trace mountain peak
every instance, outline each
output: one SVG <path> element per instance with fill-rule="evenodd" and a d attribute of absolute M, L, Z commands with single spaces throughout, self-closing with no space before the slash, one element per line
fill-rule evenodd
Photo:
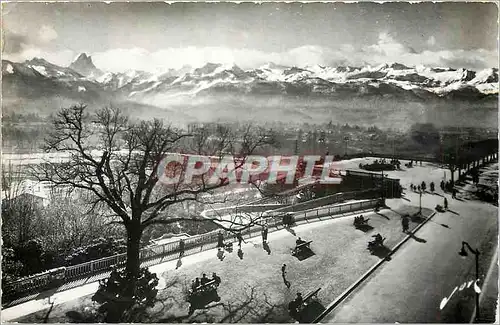
<path fill-rule="evenodd" d="M 395 70 L 406 70 L 410 69 L 409 67 L 403 64 L 402 64 L 395 62 L 391 64 L 390 63 L 389 67 Z"/>
<path fill-rule="evenodd" d="M 87 76 L 93 74 L 97 74 L 100 72 L 93 63 L 92 60 L 91 56 L 89 56 L 85 53 L 81 53 L 70 65 L 69 68 L 81 74 L 82 75 Z"/>
<path fill-rule="evenodd" d="M 222 65 L 218 63 L 214 63 L 208 62 L 202 67 L 198 68 L 193 71 L 193 74 L 198 75 L 208 74 L 213 72 L 218 68 L 222 66 Z"/>
<path fill-rule="evenodd" d="M 28 64 L 33 65 L 37 64 L 40 65 L 51 65 L 51 63 L 46 60 L 42 58 L 36 57 L 35 57 L 30 60 L 28 60 L 24 61 Z"/>

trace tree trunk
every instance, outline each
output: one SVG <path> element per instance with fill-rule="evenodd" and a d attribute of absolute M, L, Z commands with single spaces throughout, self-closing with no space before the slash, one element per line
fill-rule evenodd
<path fill-rule="evenodd" d="M 140 265 L 139 252 L 140 254 L 140 244 L 142 235 L 142 231 L 139 224 L 133 221 L 132 221 L 127 228 L 127 251 L 126 272 L 130 282 L 129 292 L 132 296 L 135 290 L 135 286 L 137 279 L 139 275 Z"/>

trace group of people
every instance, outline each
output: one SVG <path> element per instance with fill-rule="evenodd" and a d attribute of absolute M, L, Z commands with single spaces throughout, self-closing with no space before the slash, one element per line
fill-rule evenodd
<path fill-rule="evenodd" d="M 454 187 L 454 182 L 451 181 L 445 182 L 442 180 L 440 183 L 440 187 L 442 191 L 448 191 L 452 193 L 452 198 L 456 199 L 456 195 L 458 192 Z M 421 192 L 425 192 L 427 187 L 425 181 L 422 181 L 422 183 L 418 185 L 410 184 L 410 188 L 414 191 L 419 193 Z M 429 183 L 431 193 L 435 192 L 435 183 L 430 181 L 430 185 Z"/>
<path fill-rule="evenodd" d="M 412 183 L 411 182 L 410 187 L 413 191 L 420 192 L 425 192 L 427 188 L 425 181 L 422 181 L 419 185 L 415 185 Z M 430 191 L 433 193 L 435 190 L 435 184 L 434 182 L 430 182 L 429 187 L 430 185 Z"/>
<path fill-rule="evenodd" d="M 374 161 L 374 164 L 387 164 L 386 159 L 384 158 L 380 160 L 378 160 L 378 159 Z"/>
<path fill-rule="evenodd" d="M 302 240 L 301 237 L 298 237 L 296 240 L 296 246 L 298 246 L 304 243 L 306 243 L 306 241 Z"/>
<path fill-rule="evenodd" d="M 401 169 L 401 162 L 397 159 L 391 159 L 389 162 L 384 159 L 379 160 L 377 159 L 371 164 L 364 164 L 360 163 L 359 166 L 361 168 L 370 170 L 370 166 L 375 167 L 384 167 L 384 165 L 391 165 L 394 167 L 392 168 Z"/>
<path fill-rule="evenodd" d="M 217 242 L 218 242 L 217 246 L 219 249 L 226 247 L 226 245 L 224 242 L 224 236 L 222 231 L 219 231 L 217 237 Z M 268 233 L 269 230 L 267 224 L 263 224 L 261 232 L 262 238 L 263 243 L 267 243 Z M 241 244 L 246 242 L 243 237 L 242 233 L 240 231 L 236 232 L 235 236 L 238 241 L 238 245 L 241 249 Z M 181 252 L 183 255 L 183 251 L 184 245 L 182 245 Z"/>
<path fill-rule="evenodd" d="M 405 166 L 409 168 L 412 168 L 414 163 L 416 165 L 417 165 L 419 161 L 415 160 L 416 161 L 410 160 L 410 162 L 406 163 Z M 422 166 L 422 161 L 420 161 L 420 166 Z"/>
<path fill-rule="evenodd" d="M 391 162 L 391 164 L 396 166 L 396 168 L 400 169 L 401 161 L 400 163 L 399 159 L 391 159 L 390 164 Z"/>
<path fill-rule="evenodd" d="M 365 219 L 363 215 L 359 215 L 361 216 L 355 216 L 354 219 L 354 225 L 361 225 L 367 223 L 369 220 L 369 218 Z"/>
<path fill-rule="evenodd" d="M 451 180 L 447 182 L 445 182 L 442 180 L 440 184 L 440 188 L 444 191 L 447 191 L 452 193 L 452 198 L 456 199 L 457 190 L 454 187 L 454 182 Z"/>
<path fill-rule="evenodd" d="M 211 279 L 207 277 L 205 273 L 203 274 L 201 278 L 198 277 L 194 280 L 192 280 L 191 289 L 191 293 L 196 292 L 204 289 L 206 284 L 212 281 L 214 281 L 215 288 L 216 287 L 218 287 L 221 282 L 221 278 L 214 272 Z"/>
<path fill-rule="evenodd" d="M 376 233 L 378 234 L 371 236 L 375 239 L 369 243 L 372 245 L 382 245 L 384 240 L 384 239 L 380 233 Z"/>

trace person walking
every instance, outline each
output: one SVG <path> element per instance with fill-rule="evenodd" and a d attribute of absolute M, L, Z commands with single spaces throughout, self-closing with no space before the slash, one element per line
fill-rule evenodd
<path fill-rule="evenodd" d="M 179 257 L 180 259 L 183 255 L 184 257 L 185 249 L 185 243 L 183 239 L 180 239 L 179 244 L 179 249 L 180 253 Z"/>
<path fill-rule="evenodd" d="M 455 189 L 453 189 L 452 192 L 452 198 L 455 199 L 456 199 L 457 190 Z"/>
<path fill-rule="evenodd" d="M 434 182 L 431 182 L 430 185 L 430 190 L 433 194 L 435 190 L 435 186 Z"/>
<path fill-rule="evenodd" d="M 217 239 L 218 237 L 218 244 L 217 246 L 219 249 L 224 247 L 224 240 L 222 231 L 219 231 L 218 234 Z"/>
<path fill-rule="evenodd" d="M 404 233 L 406 233 L 408 231 L 409 227 L 409 219 L 407 215 L 404 215 L 402 218 L 402 228 Z"/>
<path fill-rule="evenodd" d="M 447 210 L 448 208 L 448 201 L 446 197 L 444 199 L 444 209 Z"/>
<path fill-rule="evenodd" d="M 267 241 L 268 232 L 268 228 L 267 224 L 265 225 L 264 226 L 262 230 L 262 237 L 263 243 L 266 243 Z"/>

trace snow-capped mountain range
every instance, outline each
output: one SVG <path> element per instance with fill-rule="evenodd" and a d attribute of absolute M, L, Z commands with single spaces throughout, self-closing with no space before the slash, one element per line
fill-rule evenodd
<path fill-rule="evenodd" d="M 25 82 L 32 78 L 31 87 L 37 87 L 36 83 L 48 83 L 62 87 L 65 93 L 73 92 L 80 93 L 90 91 L 120 97 L 139 102 L 147 101 L 148 97 L 160 95 L 164 97 L 188 97 L 219 94 L 250 94 L 335 97 L 349 95 L 353 96 L 386 95 L 410 95 L 426 99 L 434 97 L 460 97 L 476 99 L 498 94 L 498 69 L 494 68 L 480 71 L 473 71 L 465 69 L 438 68 L 421 66 L 409 67 L 397 63 L 380 65 L 375 67 L 328 67 L 324 66 L 288 67 L 269 63 L 256 69 L 244 70 L 235 65 L 229 66 L 213 63 L 208 63 L 202 67 L 194 68 L 185 67 L 180 70 L 171 70 L 165 73 L 159 74 L 131 70 L 120 73 L 103 72 L 95 67 L 90 56 L 83 53 L 68 67 L 61 67 L 38 58 L 19 63 L 2 60 L 2 74 L 4 82 L 8 85 L 21 77 Z"/>
<path fill-rule="evenodd" d="M 19 63 L 2 60 L 2 91 L 4 111 L 20 109 L 48 114 L 59 108 L 79 103 L 84 103 L 95 108 L 110 105 L 118 105 L 132 115 L 142 118 L 146 116 L 162 117 L 177 123 L 220 121 L 236 121 L 295 123 L 299 122 L 322 123 L 326 120 L 334 120 L 341 123 L 352 123 L 404 128 L 417 121 L 426 121 L 446 125 L 489 125 L 496 127 L 498 108 L 498 68 L 476 71 L 461 69 L 426 67 L 409 67 L 396 63 L 377 66 L 353 67 L 346 66 L 332 67 L 322 66 L 290 67 L 269 63 L 254 69 L 244 70 L 237 66 L 212 63 L 196 68 L 186 66 L 181 69 L 157 73 L 129 70 L 118 74 L 96 68 L 90 56 L 82 54 L 68 67 L 62 67 L 38 58 Z"/>

